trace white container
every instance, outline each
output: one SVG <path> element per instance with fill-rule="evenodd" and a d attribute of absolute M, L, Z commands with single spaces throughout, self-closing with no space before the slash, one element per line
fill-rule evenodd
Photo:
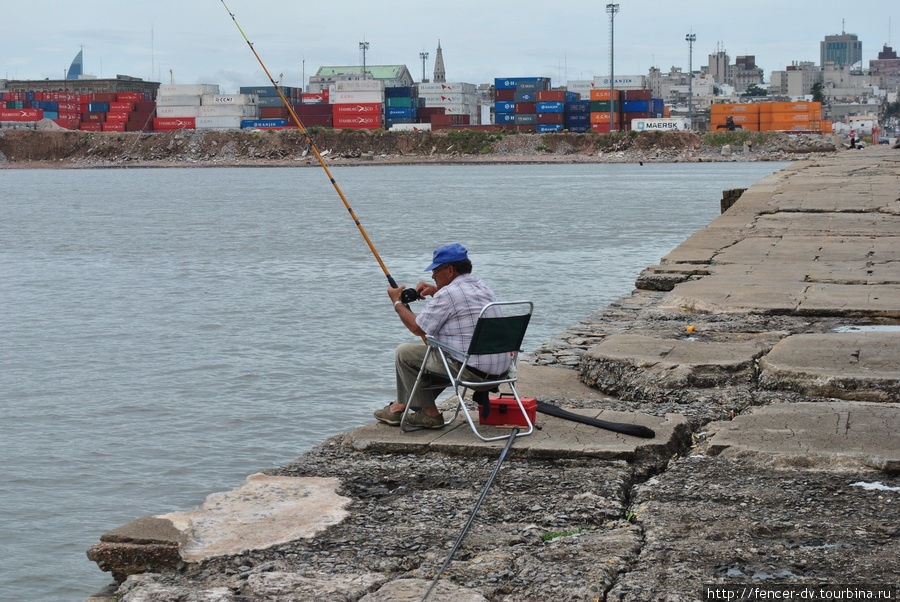
<path fill-rule="evenodd" d="M 630 89 L 647 89 L 646 80 L 646 76 L 642 75 L 616 75 L 614 78 L 614 88 L 619 90 Z M 610 85 L 610 79 L 607 75 L 606 77 L 596 76 L 592 82 L 594 88 L 605 89 L 609 89 Z"/>
<path fill-rule="evenodd" d="M 237 116 L 219 116 L 215 117 L 198 117 L 196 120 L 196 129 L 240 129 L 242 117 Z"/>
<path fill-rule="evenodd" d="M 366 79 L 364 80 L 350 80 L 338 81 L 330 86 L 334 91 L 339 92 L 381 91 L 385 88 L 383 80 Z"/>
<path fill-rule="evenodd" d="M 330 102 L 333 104 L 360 103 L 384 103 L 384 96 L 382 91 L 367 91 L 343 92 L 331 91 L 329 97 Z"/>
<path fill-rule="evenodd" d="M 448 82 L 446 83 L 423 83 L 417 84 L 418 89 L 420 94 L 437 93 L 476 94 L 476 85 L 462 82 Z"/>
<path fill-rule="evenodd" d="M 199 105 L 189 106 L 161 106 L 157 105 L 156 112 L 157 117 L 164 117 L 169 118 L 186 117 L 190 118 L 199 116 L 199 111 L 201 107 Z"/>
<path fill-rule="evenodd" d="M 427 131 L 431 131 L 432 128 L 431 123 L 411 123 L 409 124 L 393 124 L 389 131 L 411 131 L 416 132 Z"/>
<path fill-rule="evenodd" d="M 164 106 L 199 106 L 201 103 L 201 96 L 197 95 L 180 95 L 176 96 L 172 95 L 159 95 L 156 101 L 157 107 Z"/>
<path fill-rule="evenodd" d="M 232 95 L 203 95 L 201 98 L 201 105 L 253 105 L 257 104 L 258 95 L 252 94 L 234 94 Z"/>
<path fill-rule="evenodd" d="M 477 107 L 473 108 L 471 105 L 465 104 L 454 103 L 452 104 L 442 104 L 441 107 L 445 109 L 445 114 L 450 115 L 471 115 L 474 119 L 478 114 Z"/>
<path fill-rule="evenodd" d="M 254 105 L 207 105 L 200 106 L 198 116 L 205 117 L 217 117 L 234 116 L 246 118 L 254 118 L 258 116 L 259 112 L 258 107 Z"/>
<path fill-rule="evenodd" d="M 633 119 L 631 123 L 633 131 L 683 131 L 690 130 L 690 123 L 688 119 L 682 118 L 647 118 L 645 119 Z"/>
<path fill-rule="evenodd" d="M 191 96 L 214 95 L 219 94 L 219 86 L 216 84 L 170 84 L 159 86 L 157 94 L 168 96 Z"/>

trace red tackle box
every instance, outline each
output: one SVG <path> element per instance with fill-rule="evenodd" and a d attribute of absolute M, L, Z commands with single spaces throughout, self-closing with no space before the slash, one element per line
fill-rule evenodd
<path fill-rule="evenodd" d="M 483 425 L 506 426 L 528 426 L 514 397 L 511 393 L 498 396 L 490 395 L 488 405 L 479 408 L 479 424 Z M 520 397 L 531 424 L 535 423 L 537 403 L 535 398 Z"/>

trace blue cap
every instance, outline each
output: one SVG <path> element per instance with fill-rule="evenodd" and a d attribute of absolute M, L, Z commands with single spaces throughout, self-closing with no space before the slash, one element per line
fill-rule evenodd
<path fill-rule="evenodd" d="M 431 271 L 441 265 L 467 259 L 467 249 L 458 243 L 454 243 L 440 247 L 434 251 L 432 264 L 423 271 Z"/>

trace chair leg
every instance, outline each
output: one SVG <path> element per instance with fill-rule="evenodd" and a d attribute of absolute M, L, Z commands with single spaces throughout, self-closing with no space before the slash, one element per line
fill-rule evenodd
<path fill-rule="evenodd" d="M 415 381 L 413 386 L 411 389 L 405 405 L 403 413 L 401 417 L 400 427 L 403 432 L 411 432 L 419 430 L 422 430 L 422 427 L 416 427 L 408 428 L 405 424 L 406 418 L 410 410 L 411 401 L 415 393 L 419 387 L 423 376 L 425 372 L 425 367 L 432 351 L 430 345 L 427 349 Z M 455 416 L 450 422 L 444 421 L 445 426 L 454 420 L 455 420 Z M 443 420 L 443 415 L 441 412 L 441 419 Z"/>

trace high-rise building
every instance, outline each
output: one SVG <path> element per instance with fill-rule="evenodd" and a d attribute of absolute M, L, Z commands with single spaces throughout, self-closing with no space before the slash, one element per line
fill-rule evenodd
<path fill-rule="evenodd" d="M 839 35 L 826 35 L 824 41 L 820 42 L 820 65 L 823 69 L 828 62 L 832 63 L 836 66 L 852 66 L 856 63 L 862 61 L 862 43 L 858 38 L 856 34 L 848 34 L 844 32 Z"/>
<path fill-rule="evenodd" d="M 878 55 L 878 60 L 869 60 L 869 68 L 872 74 L 877 80 L 881 88 L 886 89 L 894 89 L 900 86 L 900 59 L 897 54 L 891 47 L 884 45 L 882 50 Z"/>
<path fill-rule="evenodd" d="M 763 80 L 763 70 L 755 64 L 755 55 L 736 56 L 735 64 L 730 67 L 727 82 L 734 87 L 736 92 L 740 94 L 746 91 L 749 86 L 762 84 Z"/>
<path fill-rule="evenodd" d="M 434 66 L 433 82 L 438 83 L 446 83 L 446 75 L 440 42 L 438 41 Z"/>
<path fill-rule="evenodd" d="M 716 53 L 709 55 L 708 72 L 717 84 L 723 84 L 727 82 L 729 75 L 729 55 L 722 49 L 717 49 Z"/>

